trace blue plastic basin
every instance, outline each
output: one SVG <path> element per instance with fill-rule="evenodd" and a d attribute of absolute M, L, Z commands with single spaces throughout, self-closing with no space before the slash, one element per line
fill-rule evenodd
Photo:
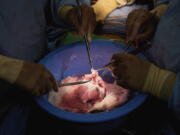
<path fill-rule="evenodd" d="M 127 103 L 108 112 L 97 113 L 91 114 L 81 114 L 69 112 L 57 108 L 50 103 L 49 103 L 47 99 L 48 95 L 43 96 L 35 99 L 38 104 L 45 110 L 49 113 L 58 118 L 69 122 L 69 126 L 70 126 L 78 130 L 92 132 L 105 132 L 114 128 L 124 123 L 127 114 L 138 108 L 142 103 L 144 103 L 147 98 L 147 94 L 138 93 L 134 93 L 134 97 L 127 102 Z M 57 81 L 59 81 L 64 78 L 70 75 L 90 73 L 90 68 L 86 51 L 85 44 L 82 42 L 79 42 L 71 44 L 62 47 L 51 53 L 41 60 L 40 63 L 45 65 L 49 70 L 55 77 Z M 110 61 L 112 54 L 122 51 L 122 47 L 124 47 L 124 44 L 112 41 L 102 40 L 96 40 L 91 42 L 91 52 L 93 59 L 93 64 L 95 69 L 99 68 L 106 64 Z M 140 57 L 144 57 L 143 55 L 139 54 Z"/>

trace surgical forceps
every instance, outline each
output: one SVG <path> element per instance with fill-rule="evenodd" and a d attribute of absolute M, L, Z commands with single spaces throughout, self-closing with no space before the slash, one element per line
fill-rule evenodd
<path fill-rule="evenodd" d="M 68 83 L 59 83 L 58 86 L 59 87 L 69 86 L 82 84 L 86 83 L 91 81 L 92 80 L 88 80 L 86 81 L 81 81 Z"/>
<path fill-rule="evenodd" d="M 83 36 L 86 46 L 87 54 L 88 54 L 88 58 L 91 69 L 93 69 L 92 60 L 92 58 L 90 54 L 90 47 L 88 39 L 87 34 L 84 34 L 84 38 Z M 81 21 L 82 16 L 82 12 L 80 6 L 79 0 L 76 0 L 77 7 L 78 11 L 78 19 L 80 23 L 82 23 L 82 19 Z"/>

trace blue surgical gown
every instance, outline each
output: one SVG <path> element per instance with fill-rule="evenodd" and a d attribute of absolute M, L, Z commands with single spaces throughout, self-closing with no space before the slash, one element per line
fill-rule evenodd
<path fill-rule="evenodd" d="M 53 28 L 57 31 L 58 29 L 58 34 L 60 34 L 66 30 L 66 27 L 64 23 L 58 18 L 57 13 L 58 7 L 60 7 L 60 4 L 61 0 L 20 0 L 16 1 L 8 0 L 1 0 L 0 3 L 0 55 L 3 55 L 15 58 L 31 61 L 37 61 L 43 57 L 48 51 L 48 34 L 50 34 Z"/>
<path fill-rule="evenodd" d="M 58 9 L 60 5 L 61 0 L 0 0 L 0 55 L 2 55 L 14 58 L 30 61 L 37 61 L 41 59 L 45 55 L 48 53 L 48 35 L 52 36 L 53 30 L 57 30 L 55 36 L 57 36 L 64 32 L 69 30 L 65 23 L 60 20 L 57 14 Z M 0 120 L 0 135 L 5 135 L 3 134 L 10 135 L 25 134 L 25 124 L 29 111 L 29 107 L 23 105 L 23 107 L 18 105 L 14 105 L 10 109 L 9 113 L 7 115 L 4 119 L 5 119 L 2 124 Z M 0 97 L 4 99 L 3 94 L 9 89 L 13 89 L 0 80 L 0 86 L 1 86 L 0 90 L 1 92 Z M 10 108 L 8 102 L 4 108 L 0 108 L 0 113 L 5 112 Z M 11 119 L 13 116 L 14 120 Z M 13 91 L 8 91 L 11 93 Z M 0 107 L 2 103 L 1 101 Z"/>
<path fill-rule="evenodd" d="M 177 73 L 177 79 L 172 90 L 171 96 L 169 100 L 169 107 L 175 111 L 176 115 L 176 116 L 180 118 L 180 37 L 179 39 L 180 31 L 180 1 L 178 0 L 171 0 L 169 4 L 169 6 L 166 12 L 162 17 L 158 25 L 156 33 L 152 43 L 152 47 L 147 53 L 148 58 L 161 68 Z"/>

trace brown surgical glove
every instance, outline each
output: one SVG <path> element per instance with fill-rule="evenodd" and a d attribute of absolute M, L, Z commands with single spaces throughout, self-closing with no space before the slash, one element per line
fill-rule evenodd
<path fill-rule="evenodd" d="M 56 91 L 58 90 L 56 82 L 54 78 L 50 72 L 41 64 L 36 64 L 29 62 L 24 62 L 21 70 L 17 78 L 14 83 L 15 84 L 21 87 L 28 92 L 32 94 L 37 96 L 40 95 L 47 93 L 51 90 L 55 90 Z"/>
<path fill-rule="evenodd" d="M 155 32 L 156 28 L 157 25 L 159 20 L 157 16 L 149 11 L 142 9 L 137 9 L 135 10 L 134 10 L 129 14 L 126 22 L 126 26 L 127 40 L 133 41 L 133 43 L 134 47 L 138 48 L 140 44 L 149 40 L 152 39 L 153 36 Z"/>
<path fill-rule="evenodd" d="M 110 67 L 114 70 L 112 70 L 113 74 L 117 77 L 117 83 L 123 86 L 128 87 L 132 89 L 136 89 L 138 90 L 142 89 L 142 87 L 144 83 L 146 77 L 148 73 L 149 68 L 151 63 L 150 63 L 140 58 L 130 54 L 126 54 L 118 53 L 112 56 L 112 61 L 116 61 L 112 64 L 112 67 Z"/>
<path fill-rule="evenodd" d="M 87 34 L 89 40 L 91 40 L 91 34 L 93 33 L 96 26 L 96 18 L 93 8 L 86 5 L 82 5 L 80 6 L 82 15 L 81 18 L 79 18 L 78 13 L 78 8 L 76 7 L 69 6 L 65 6 L 59 9 L 59 15 L 64 21 L 73 26 L 76 28 L 76 34 L 80 36 L 85 36 L 83 35 Z"/>
<path fill-rule="evenodd" d="M 6 57 L 4 56 L 0 56 L 0 79 L 4 80 L 10 83 L 10 84 L 14 84 L 20 87 L 24 90 L 34 95 L 41 95 L 46 93 L 50 91 L 50 90 L 54 90 L 57 91 L 57 87 L 56 82 L 54 78 L 50 72 L 42 65 L 24 61 Z"/>
<path fill-rule="evenodd" d="M 125 54 L 119 53 L 113 55 L 111 61 L 113 61 L 113 63 L 110 68 L 116 78 L 118 84 L 125 87 L 143 92 L 147 92 L 159 98 L 164 100 L 168 100 L 171 90 L 176 79 L 176 74 L 172 72 L 165 70 L 159 68 L 153 64 L 147 61 L 136 56 L 129 54 Z"/>

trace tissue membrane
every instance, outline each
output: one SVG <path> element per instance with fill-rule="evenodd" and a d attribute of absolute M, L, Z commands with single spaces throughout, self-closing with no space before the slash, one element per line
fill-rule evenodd
<path fill-rule="evenodd" d="M 53 91 L 49 93 L 49 101 L 55 106 L 61 109 L 72 112 L 79 113 L 89 113 L 97 111 L 108 111 L 113 109 L 123 104 L 128 101 L 129 95 L 129 90 L 123 88 L 115 84 L 106 83 L 99 75 L 97 71 L 93 70 L 91 74 L 86 74 L 82 76 L 72 76 L 68 77 L 61 81 L 61 83 L 69 83 L 79 81 L 84 81 L 91 80 L 90 82 L 78 85 L 76 85 L 60 87 L 59 88 L 58 92 L 53 92 Z"/>

